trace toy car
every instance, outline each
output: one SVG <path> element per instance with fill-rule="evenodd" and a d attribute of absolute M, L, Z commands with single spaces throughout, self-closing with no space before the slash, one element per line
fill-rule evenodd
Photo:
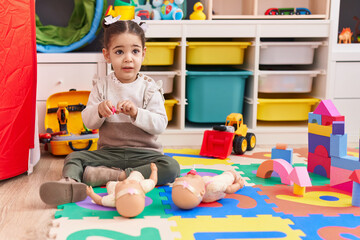
<path fill-rule="evenodd" d="M 278 9 L 276 8 L 269 8 L 265 13 L 265 15 L 278 15 L 279 13 Z"/>
<path fill-rule="evenodd" d="M 305 8 L 296 8 L 296 13 L 295 11 L 296 15 L 310 15 L 311 13 L 309 9 Z"/>
<path fill-rule="evenodd" d="M 138 11 L 136 15 L 142 19 L 140 20 L 149 20 L 150 18 L 150 14 L 148 10 L 141 10 L 139 11 Z"/>
<path fill-rule="evenodd" d="M 280 15 L 293 15 L 294 13 L 294 8 L 279 8 L 278 10 Z"/>

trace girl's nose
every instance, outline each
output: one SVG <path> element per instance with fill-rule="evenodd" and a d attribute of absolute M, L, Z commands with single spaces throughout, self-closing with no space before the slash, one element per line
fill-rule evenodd
<path fill-rule="evenodd" d="M 127 62 L 132 62 L 132 59 L 131 54 L 125 54 L 125 56 L 124 61 Z"/>

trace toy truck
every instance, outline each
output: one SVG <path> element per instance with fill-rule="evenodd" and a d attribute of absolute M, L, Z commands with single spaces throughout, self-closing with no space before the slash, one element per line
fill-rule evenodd
<path fill-rule="evenodd" d="M 237 155 L 241 155 L 248 151 L 253 150 L 256 144 L 256 139 L 255 134 L 248 132 L 248 128 L 243 122 L 243 118 L 242 114 L 238 113 L 232 113 L 226 117 L 225 125 L 221 125 L 213 126 L 213 130 L 205 130 L 204 136 L 200 152 L 200 155 L 205 156 L 218 157 L 224 159 L 230 155 L 232 151 Z"/>
<path fill-rule="evenodd" d="M 225 126 L 232 126 L 234 127 L 235 135 L 233 141 L 233 152 L 236 154 L 241 155 L 245 153 L 246 151 L 250 151 L 253 150 L 256 144 L 256 138 L 254 133 L 252 133 L 248 132 L 248 128 L 246 124 L 243 123 L 243 118 L 242 114 L 238 113 L 230 113 L 232 114 L 228 115 L 226 119 Z"/>

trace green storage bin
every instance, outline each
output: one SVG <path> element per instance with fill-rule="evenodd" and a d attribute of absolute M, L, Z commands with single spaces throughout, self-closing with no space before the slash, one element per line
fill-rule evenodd
<path fill-rule="evenodd" d="M 186 119 L 191 122 L 200 123 L 218 123 L 225 122 L 227 115 L 231 113 L 242 113 L 246 81 L 249 76 L 252 75 L 252 71 L 236 70 L 232 69 L 232 68 L 220 71 L 215 68 L 205 71 L 187 71 L 186 84 L 186 96 L 188 104 L 186 107 Z"/>

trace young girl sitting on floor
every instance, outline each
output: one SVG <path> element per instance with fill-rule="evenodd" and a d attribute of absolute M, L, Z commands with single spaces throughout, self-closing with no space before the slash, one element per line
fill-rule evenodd
<path fill-rule="evenodd" d="M 158 170 L 158 186 L 174 181 L 180 174 L 180 167 L 177 161 L 162 153 L 162 146 L 157 141 L 157 136 L 165 130 L 168 122 L 165 109 L 161 82 L 156 82 L 149 77 L 139 73 L 145 54 L 145 34 L 141 24 L 134 21 L 121 21 L 108 15 L 103 23 L 104 33 L 104 47 L 102 51 L 107 62 L 112 64 L 114 71 L 107 76 L 96 80 L 90 94 L 86 108 L 82 111 L 82 118 L 86 128 L 99 129 L 98 150 L 73 152 L 66 157 L 62 173 L 63 177 L 60 181 L 46 182 L 40 186 L 40 197 L 47 204 L 56 205 L 80 201 L 86 198 L 86 185 L 95 186 L 105 185 L 109 181 L 122 181 L 133 171 L 138 171 L 146 178 L 150 177 L 151 171 L 150 164 L 155 163 Z"/>

